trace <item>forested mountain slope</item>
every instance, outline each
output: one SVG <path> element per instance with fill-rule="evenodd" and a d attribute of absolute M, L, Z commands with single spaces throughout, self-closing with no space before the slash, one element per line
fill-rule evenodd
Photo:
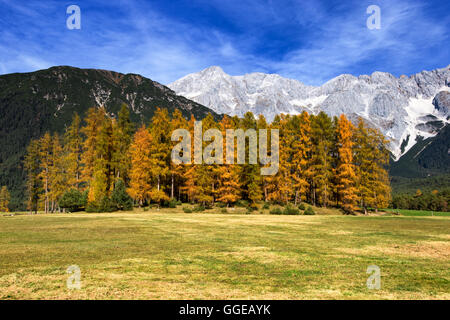
<path fill-rule="evenodd" d="M 131 119 L 135 122 L 146 122 L 150 119 L 157 107 L 166 108 L 171 112 L 176 108 L 180 109 L 185 117 L 189 117 L 192 113 L 197 118 L 204 118 L 210 111 L 215 117 L 219 116 L 209 109 L 197 103 L 177 95 L 170 89 L 156 82 L 136 74 L 123 74 L 110 71 L 91 69 L 81 69 L 63 66 L 35 72 L 10 74 L 0 76 L 0 146 L 0 185 L 7 185 L 12 195 L 11 208 L 18 208 L 23 204 L 18 199 L 24 199 L 24 173 L 22 169 L 22 162 L 25 149 L 30 140 L 41 136 L 47 131 L 61 133 L 70 122 L 75 111 L 82 117 L 89 107 L 103 105 L 109 113 L 116 114 L 124 102 L 130 107 Z"/>

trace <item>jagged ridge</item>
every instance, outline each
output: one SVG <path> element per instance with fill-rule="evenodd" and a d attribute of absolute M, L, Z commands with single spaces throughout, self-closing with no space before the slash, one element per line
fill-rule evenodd
<path fill-rule="evenodd" d="M 344 113 L 352 119 L 362 117 L 378 128 L 391 140 L 390 149 L 396 159 L 409 150 L 419 139 L 433 137 L 448 121 L 450 108 L 446 94 L 450 89 L 450 67 L 430 71 L 426 71 L 410 76 L 394 77 L 391 73 L 375 72 L 371 75 L 354 76 L 346 74 L 338 76 L 319 87 L 308 86 L 296 80 L 287 79 L 275 74 L 252 73 L 241 76 L 230 76 L 219 67 L 214 66 L 197 73 L 190 74 L 168 85 L 172 89 L 179 94 L 211 108 L 216 112 L 241 116 L 248 111 L 263 115 L 270 120 L 277 114 L 282 113 L 296 114 L 305 110 L 312 113 L 323 111 L 332 116 Z M 442 92 L 439 100 L 433 100 L 439 92 Z"/>

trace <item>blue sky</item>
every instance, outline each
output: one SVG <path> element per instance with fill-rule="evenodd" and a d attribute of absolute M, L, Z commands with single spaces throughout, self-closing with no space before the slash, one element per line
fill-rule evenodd
<path fill-rule="evenodd" d="M 34 1 L 0 0 L 0 74 L 33 71 L 56 65 L 69 65 L 84 68 L 99 68 L 128 73 L 138 73 L 165 84 L 169 83 L 189 73 L 196 72 L 213 65 L 219 65 L 229 74 L 236 75 L 254 72 L 275 73 L 313 85 L 319 85 L 342 73 L 358 75 L 381 71 L 391 72 L 396 76 L 444 67 L 450 64 L 450 0 L 421 1 L 409 0 L 378 1 L 372 0 L 340 1 L 226 0 L 153 1 L 121 0 L 76 1 L 46 0 Z M 81 8 L 81 30 L 68 30 L 66 26 L 66 8 L 73 3 Z M 381 30 L 369 30 L 366 25 L 367 17 L 366 8 L 373 4 L 381 7 Z"/>

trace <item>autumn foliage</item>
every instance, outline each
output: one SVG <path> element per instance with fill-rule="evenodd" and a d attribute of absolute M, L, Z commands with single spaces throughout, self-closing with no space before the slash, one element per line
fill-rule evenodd
<path fill-rule="evenodd" d="M 77 114 L 63 136 L 47 133 L 29 144 L 24 162 L 27 175 L 28 207 L 30 211 L 43 210 L 47 212 L 61 211 L 59 201 L 67 191 L 87 193 L 86 207 L 93 211 L 116 209 L 123 209 L 129 205 L 116 205 L 114 199 L 128 199 L 128 194 L 139 208 L 151 204 L 163 205 L 172 200 L 196 203 L 206 206 L 219 202 L 231 207 L 242 199 L 255 208 L 260 201 L 297 205 L 308 203 L 317 206 L 333 206 L 341 208 L 345 213 L 353 213 L 358 210 L 365 212 L 370 208 L 382 208 L 387 206 L 390 199 L 389 178 L 386 169 L 389 158 L 386 140 L 380 132 L 368 126 L 361 119 L 354 125 L 343 115 L 332 119 L 323 112 L 313 116 L 305 112 L 298 115 L 277 115 L 270 124 L 262 115 L 256 119 L 252 113 L 246 113 L 243 118 L 223 116 L 218 122 L 209 114 L 202 122 L 203 133 L 210 128 L 219 129 L 225 137 L 226 129 L 279 129 L 279 170 L 275 176 L 260 176 L 261 163 L 250 165 L 248 143 L 246 143 L 246 164 L 222 164 L 177 164 L 171 161 L 172 148 L 180 141 L 171 141 L 171 133 L 178 128 L 188 129 L 193 138 L 195 117 L 186 120 L 178 110 L 170 114 L 164 109 L 157 109 L 149 123 L 141 123 L 136 129 L 131 122 L 128 108 L 124 105 L 117 116 L 108 114 L 104 108 L 90 108 L 83 121 Z M 198 143 L 205 148 L 210 142 L 196 141 L 192 138 L 191 144 Z"/>

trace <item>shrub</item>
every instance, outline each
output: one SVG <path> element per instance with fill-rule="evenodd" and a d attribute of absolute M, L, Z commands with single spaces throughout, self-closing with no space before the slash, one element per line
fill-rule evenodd
<path fill-rule="evenodd" d="M 262 209 L 266 209 L 266 210 L 270 208 L 269 202 L 268 204 L 266 201 L 262 207 Z"/>
<path fill-rule="evenodd" d="M 271 213 L 269 214 L 280 215 L 283 213 L 281 209 L 282 208 L 277 207 L 273 209 L 269 212 Z"/>
<path fill-rule="evenodd" d="M 250 214 L 257 210 L 258 208 L 258 206 L 254 203 L 250 204 L 246 209 L 247 209 L 246 214 Z"/>
<path fill-rule="evenodd" d="M 226 203 L 222 202 L 217 202 L 215 205 L 220 208 L 225 208 L 227 206 Z"/>
<path fill-rule="evenodd" d="M 86 205 L 86 212 L 91 213 L 99 212 L 99 208 L 98 207 L 95 203 L 91 202 Z"/>
<path fill-rule="evenodd" d="M 213 209 L 213 203 L 208 203 L 210 202 L 206 203 L 205 205 L 201 205 L 206 209 L 204 210 L 209 209 Z"/>
<path fill-rule="evenodd" d="M 193 210 L 193 212 L 202 212 L 206 210 L 205 206 L 201 205 L 196 206 Z"/>
<path fill-rule="evenodd" d="M 283 214 L 286 215 L 299 215 L 300 213 L 299 209 L 294 207 L 290 205 L 288 205 L 288 207 L 287 205 L 283 211 Z"/>
<path fill-rule="evenodd" d="M 185 207 L 183 207 L 183 211 L 186 213 L 192 213 L 193 212 L 191 208 Z"/>
<path fill-rule="evenodd" d="M 182 205 L 182 202 L 179 200 L 177 200 L 176 203 L 177 207 L 179 205 Z"/>
<path fill-rule="evenodd" d="M 159 203 L 160 207 L 164 208 L 168 208 L 169 206 L 169 200 L 163 200 Z"/>
<path fill-rule="evenodd" d="M 241 207 L 248 207 L 249 203 L 248 201 L 244 200 L 239 200 L 236 202 L 236 206 Z"/>
<path fill-rule="evenodd" d="M 76 189 L 70 189 L 70 190 L 64 193 L 59 202 L 59 206 L 62 208 L 66 209 L 70 212 L 74 212 L 79 211 L 86 207 L 87 192 L 83 193 Z"/>
<path fill-rule="evenodd" d="M 114 189 L 111 195 L 111 206 L 115 207 L 119 210 L 122 210 L 127 211 L 132 210 L 133 206 L 133 201 L 126 191 L 125 185 L 122 179 L 118 178 L 120 179 L 117 179 L 115 184 Z"/>
<path fill-rule="evenodd" d="M 304 212 L 304 215 L 315 215 L 315 213 L 312 207 L 309 206 Z"/>
<path fill-rule="evenodd" d="M 117 210 L 117 208 L 109 197 L 105 196 L 100 202 L 99 207 L 98 205 L 99 212 L 112 212 Z"/>
<path fill-rule="evenodd" d="M 224 214 L 228 213 L 227 209 L 225 208 L 221 208 L 220 212 Z"/>
<path fill-rule="evenodd" d="M 301 203 L 298 205 L 298 209 L 304 211 L 305 209 L 305 204 L 303 203 Z"/>
<path fill-rule="evenodd" d="M 158 204 L 163 207 L 168 207 L 170 199 L 162 189 L 161 190 L 157 190 L 155 189 L 151 191 L 151 195 L 152 201 Z"/>
<path fill-rule="evenodd" d="M 172 200 L 168 201 L 168 207 L 171 208 L 176 208 L 177 206 L 177 201 L 174 199 L 170 199 Z"/>
<path fill-rule="evenodd" d="M 97 202 L 91 202 L 86 205 L 86 212 L 112 212 L 117 210 L 116 208 L 109 197 L 105 196 L 106 197 L 103 197 L 101 201 Z"/>

